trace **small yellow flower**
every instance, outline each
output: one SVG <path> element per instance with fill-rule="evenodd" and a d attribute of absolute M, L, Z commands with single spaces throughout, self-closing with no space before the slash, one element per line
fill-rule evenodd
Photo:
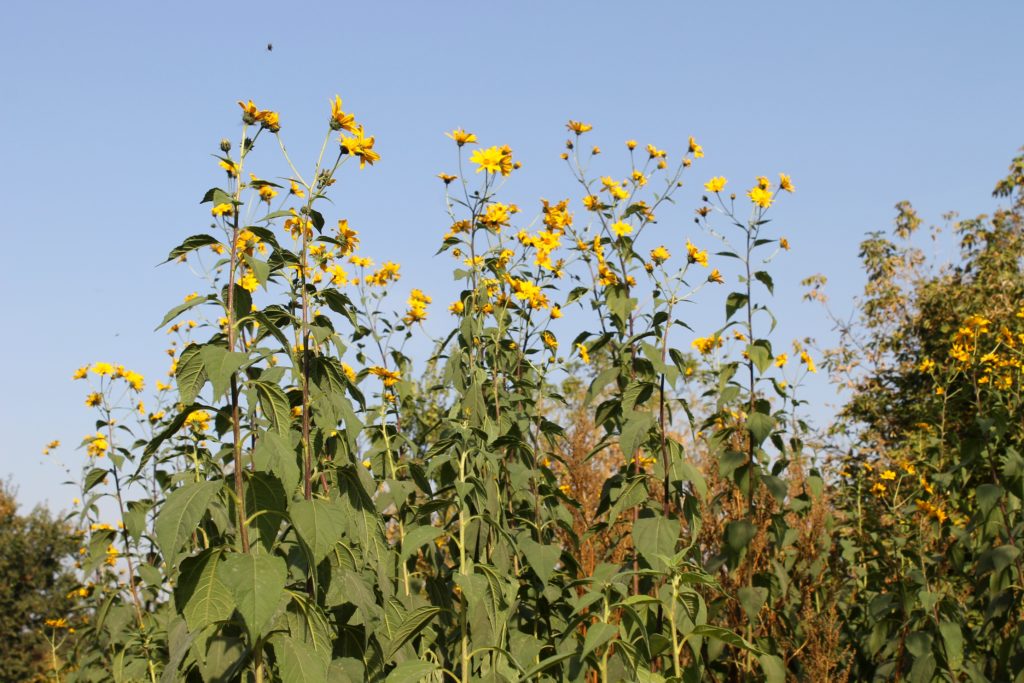
<path fill-rule="evenodd" d="M 440 173 L 436 175 L 443 181 L 446 186 L 458 178 L 456 176 L 443 173 Z"/>
<path fill-rule="evenodd" d="M 801 361 L 806 365 L 809 372 L 813 373 L 817 373 L 817 369 L 815 364 L 813 360 L 810 356 L 806 351 L 800 351 L 800 357 Z"/>
<path fill-rule="evenodd" d="M 399 381 L 401 377 L 400 372 L 396 371 L 392 371 L 380 366 L 373 366 L 368 369 L 370 373 L 380 378 L 385 387 L 391 387 Z"/>
<path fill-rule="evenodd" d="M 785 366 L 788 362 L 789 358 L 786 353 L 780 353 L 776 357 L 774 362 L 775 366 L 781 368 Z"/>
<path fill-rule="evenodd" d="M 724 188 L 727 183 L 727 179 L 724 177 L 718 176 L 720 177 L 714 177 L 705 183 L 704 187 L 708 192 L 719 193 Z"/>
<path fill-rule="evenodd" d="M 92 367 L 92 372 L 98 375 L 102 376 L 106 375 L 110 375 L 114 373 L 114 367 L 110 363 L 102 362 L 96 362 Z"/>
<path fill-rule="evenodd" d="M 94 407 L 100 405 L 102 402 L 102 395 L 97 392 L 92 392 L 86 397 L 85 404 L 88 407 Z"/>
<path fill-rule="evenodd" d="M 356 132 L 357 125 L 353 115 L 345 113 L 342 109 L 342 99 L 336 94 L 334 100 L 330 102 L 331 106 L 331 111 L 330 126 L 332 130 L 344 130 L 350 132 Z"/>
<path fill-rule="evenodd" d="M 700 250 L 687 239 L 686 246 L 688 254 L 688 263 L 697 263 L 704 267 L 708 267 L 708 258 L 707 251 Z"/>
<path fill-rule="evenodd" d="M 704 153 L 701 145 L 698 144 L 693 136 L 690 136 L 688 142 L 688 152 L 693 154 L 694 158 L 704 158 Z"/>
<path fill-rule="evenodd" d="M 789 176 L 780 172 L 780 189 L 787 192 L 791 193 L 795 191 L 794 187 Z"/>
<path fill-rule="evenodd" d="M 719 284 L 724 284 L 724 279 L 722 275 L 718 269 L 714 268 L 708 276 L 707 281 Z"/>
<path fill-rule="evenodd" d="M 576 347 L 581 359 L 584 363 L 589 365 L 591 361 L 590 360 L 589 352 L 586 346 L 581 343 L 577 343 Z"/>
<path fill-rule="evenodd" d="M 592 125 L 581 122 L 580 121 L 570 120 L 566 126 L 568 130 L 578 135 L 592 130 Z"/>
<path fill-rule="evenodd" d="M 618 221 L 610 225 L 610 228 L 617 236 L 621 237 L 632 233 L 634 227 L 622 221 Z"/>
<path fill-rule="evenodd" d="M 638 144 L 636 140 L 630 139 L 631 140 L 627 140 L 625 144 L 630 151 L 634 150 L 637 146 L 637 144 Z"/>
<path fill-rule="evenodd" d="M 758 185 L 750 189 L 747 193 L 748 198 L 756 205 L 762 208 L 769 208 L 771 205 L 773 200 L 773 196 L 771 192 L 760 185 Z"/>
<path fill-rule="evenodd" d="M 563 316 L 562 312 L 559 306 L 553 305 L 550 310 L 550 314 L 552 319 L 557 319 Z"/>
<path fill-rule="evenodd" d="M 467 132 L 460 128 L 459 128 L 445 134 L 445 135 L 454 140 L 459 147 L 469 144 L 474 143 L 478 140 L 475 134 Z"/>
<path fill-rule="evenodd" d="M 663 263 L 669 259 L 671 255 L 665 246 L 662 245 L 650 251 L 650 257 L 652 261 L 659 264 Z"/>
<path fill-rule="evenodd" d="M 880 474 L 880 478 L 883 480 L 892 481 L 896 479 L 896 472 L 892 470 L 887 469 Z"/>
<path fill-rule="evenodd" d="M 783 237 L 779 239 L 779 246 L 784 250 L 790 250 L 790 244 L 787 238 Z"/>
<path fill-rule="evenodd" d="M 211 210 L 211 214 L 214 216 L 228 216 L 233 215 L 234 211 L 233 205 L 229 203 L 221 203 L 214 206 Z"/>

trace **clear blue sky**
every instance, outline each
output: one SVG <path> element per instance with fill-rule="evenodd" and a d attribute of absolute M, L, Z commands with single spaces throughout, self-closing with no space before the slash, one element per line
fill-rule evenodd
<path fill-rule="evenodd" d="M 376 138 L 383 160 L 371 170 L 347 174 L 338 209 L 361 233 L 366 254 L 403 263 L 403 287 L 444 281 L 451 265 L 432 255 L 446 226 L 437 171 L 453 171 L 451 143 L 441 133 L 459 125 L 475 131 L 486 144 L 511 144 L 526 167 L 509 185 L 510 197 L 533 212 L 539 197 L 577 196 L 558 157 L 569 117 L 592 122 L 591 142 L 605 147 L 610 171 L 626 137 L 681 152 L 692 133 L 707 151 L 677 212 L 662 216 L 666 244 L 702 239 L 690 221 L 700 182 L 719 173 L 747 184 L 756 174 L 791 173 L 798 191 L 775 213 L 775 225 L 795 246 L 776 266 L 776 310 L 785 322 L 776 339 L 813 335 L 827 342 L 829 329 L 817 307 L 799 302 L 799 279 L 816 271 L 829 275 L 835 307 L 846 311 L 862 283 L 855 252 L 865 231 L 890 228 L 893 203 L 910 198 L 929 221 L 954 208 L 966 215 L 991 210 L 990 189 L 1024 139 L 1024 101 L 1018 44 L 1024 9 L 1022 2 L 696 3 L 680 2 L 406 2 L 402 3 L 24 2 L 7 6 L 0 33 L 1 186 L 5 188 L 2 358 L 0 476 L 12 477 L 24 502 L 66 507 L 74 492 L 58 487 L 64 472 L 39 450 L 51 438 L 65 442 L 59 460 L 76 466 L 81 456 L 71 449 L 91 427 L 81 385 L 69 380 L 78 364 L 105 359 L 145 372 L 150 383 L 166 369 L 165 335 L 151 332 L 166 309 L 200 286 L 183 267 L 154 267 L 181 238 L 204 229 L 209 215 L 196 204 L 203 191 L 223 178 L 209 157 L 221 137 L 238 137 L 240 98 L 280 111 L 288 144 L 297 159 L 309 158 L 318 144 L 329 98 L 337 92 Z M 718 326 L 718 309 L 710 321 L 692 321 L 700 331 Z M 816 401 L 832 400 L 833 390 L 819 386 Z"/>

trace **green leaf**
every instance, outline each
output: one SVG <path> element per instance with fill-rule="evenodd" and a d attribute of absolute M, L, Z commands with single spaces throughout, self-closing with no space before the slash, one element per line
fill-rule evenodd
<path fill-rule="evenodd" d="M 964 644 L 962 632 L 960 626 L 954 622 L 946 621 L 942 621 L 939 625 L 939 630 L 944 645 L 947 662 L 951 670 L 955 672 L 963 666 L 964 648 Z"/>
<path fill-rule="evenodd" d="M 83 486 L 82 492 L 86 493 L 102 482 L 110 472 L 108 470 L 100 468 L 93 468 L 86 474 Z"/>
<path fill-rule="evenodd" d="M 188 483 L 169 494 L 157 517 L 154 528 L 157 542 L 169 568 L 174 568 L 182 547 L 196 529 L 206 513 L 210 503 L 219 491 L 222 485 L 220 481 L 205 481 L 193 483 Z"/>
<path fill-rule="evenodd" d="M 189 301 L 185 302 L 174 307 L 167 313 L 162 321 L 154 330 L 159 330 L 170 322 L 183 312 L 192 308 L 211 301 L 216 301 L 215 295 L 208 295 L 204 297 L 198 297 Z"/>
<path fill-rule="evenodd" d="M 756 655 L 764 654 L 761 650 L 734 632 L 727 629 L 706 624 L 702 624 L 695 627 L 691 633 L 694 635 L 709 637 L 720 641 L 734 647 L 749 651 Z"/>
<path fill-rule="evenodd" d="M 726 320 L 728 320 L 734 315 L 736 311 L 746 306 L 748 301 L 748 297 L 745 293 L 737 292 L 732 292 L 727 296 L 726 303 Z"/>
<path fill-rule="evenodd" d="M 212 401 L 218 400 L 227 390 L 232 376 L 248 359 L 247 354 L 240 352 L 230 352 L 220 346 L 210 344 L 200 347 L 200 355 L 205 372 L 212 384 L 213 390 Z"/>
<path fill-rule="evenodd" d="M 191 343 L 181 353 L 177 363 L 176 376 L 180 402 L 187 406 L 194 403 L 207 378 L 200 346 Z"/>
<path fill-rule="evenodd" d="M 205 551 L 199 555 L 185 559 L 181 564 L 181 574 L 174 591 L 174 598 L 178 610 L 183 616 L 188 626 L 189 631 L 198 633 L 212 624 L 229 619 L 234 612 L 235 606 L 233 597 L 229 589 L 219 577 L 217 569 L 223 553 L 219 548 Z"/>
<path fill-rule="evenodd" d="M 433 674 L 438 670 L 435 664 L 427 661 L 411 660 L 399 664 L 396 668 L 391 671 L 385 680 L 385 683 L 416 683 Z"/>
<path fill-rule="evenodd" d="M 290 405 L 287 396 L 281 388 L 275 384 L 257 380 L 252 382 L 252 386 L 256 389 L 260 408 L 270 421 L 272 428 L 281 434 L 287 434 L 290 427 L 291 419 Z"/>
<path fill-rule="evenodd" d="M 280 481 L 272 474 L 265 472 L 254 472 L 248 475 L 245 488 L 247 514 L 255 517 L 250 526 L 257 532 L 254 540 L 260 543 L 268 552 L 272 549 L 282 524 L 287 505 L 288 498 Z"/>
<path fill-rule="evenodd" d="M 758 615 L 762 607 L 765 603 L 769 594 L 768 589 L 761 587 L 744 586 L 737 591 L 737 596 L 750 622 L 755 624 Z"/>
<path fill-rule="evenodd" d="M 774 421 L 772 417 L 760 412 L 753 412 L 748 415 L 746 425 L 751 437 L 756 445 L 760 445 L 771 433 L 774 427 Z"/>
<path fill-rule="evenodd" d="M 206 246 L 220 243 L 218 239 L 208 234 L 197 234 L 187 238 L 170 252 L 165 263 L 176 259 L 196 249 Z"/>
<path fill-rule="evenodd" d="M 530 566 L 545 585 L 549 584 L 555 572 L 555 568 L 561 556 L 561 548 L 556 545 L 540 544 L 527 536 L 523 536 L 518 543 L 519 548 L 523 553 Z"/>
<path fill-rule="evenodd" d="M 978 486 L 975 492 L 977 503 L 982 512 L 983 516 L 987 517 L 998 502 L 1003 492 L 1002 488 L 996 485 L 990 484 L 983 484 Z"/>
<path fill-rule="evenodd" d="M 269 625 L 283 595 L 287 574 L 287 566 L 283 558 L 270 554 L 234 553 L 225 558 L 219 566 L 221 580 L 229 587 L 235 600 L 236 607 L 253 639 L 261 636 Z"/>
<path fill-rule="evenodd" d="M 582 650 L 581 657 L 585 657 L 591 652 L 608 642 L 618 631 L 618 627 L 602 622 L 597 622 L 592 624 L 588 627 Z"/>
<path fill-rule="evenodd" d="M 655 419 L 652 413 L 630 413 L 625 416 L 626 421 L 622 428 L 620 439 L 620 449 L 627 459 L 631 459 L 639 447 L 646 441 L 650 428 L 655 424 Z"/>
<path fill-rule="evenodd" d="M 676 546 L 679 538 L 680 528 L 678 522 L 659 515 L 650 517 L 642 517 L 634 523 L 632 533 L 634 545 L 638 551 L 648 562 L 651 566 L 657 568 L 663 566 L 664 562 L 658 559 L 658 556 L 671 557 L 675 554 Z"/>
<path fill-rule="evenodd" d="M 386 659 L 392 659 L 402 647 L 411 640 L 431 622 L 436 615 L 442 612 L 442 608 L 431 606 L 423 606 L 411 611 L 391 636 L 390 643 L 387 649 Z"/>
<path fill-rule="evenodd" d="M 272 431 L 260 432 L 252 455 L 255 471 L 272 472 L 281 481 L 287 492 L 293 491 L 298 485 L 301 475 L 296 453 L 287 436 Z"/>
<path fill-rule="evenodd" d="M 765 271 L 758 271 L 754 273 L 754 278 L 761 282 L 768 289 L 769 293 L 774 294 L 774 286 L 773 281 L 769 273 Z"/>
<path fill-rule="evenodd" d="M 282 683 L 328 683 L 327 675 L 329 663 L 318 656 L 312 644 L 281 634 L 276 634 L 272 642 L 277 661 Z"/>
<path fill-rule="evenodd" d="M 738 553 L 744 549 L 756 533 L 756 529 L 752 523 L 746 520 L 737 520 L 727 524 L 725 532 L 725 537 L 726 543 L 731 550 Z"/>
<path fill-rule="evenodd" d="M 314 500 L 303 500 L 292 504 L 290 512 L 291 520 L 299 536 L 311 554 L 314 564 L 319 564 L 328 554 L 341 537 L 345 527 L 345 520 L 343 510 L 332 502 L 316 499 Z"/>
<path fill-rule="evenodd" d="M 428 525 L 423 525 L 412 529 L 406 532 L 402 542 L 402 561 L 416 554 L 421 547 L 432 542 L 445 532 L 440 528 Z"/>
<path fill-rule="evenodd" d="M 766 683 L 785 683 L 786 679 L 786 668 L 782 659 L 776 655 L 764 654 L 757 657 L 765 676 Z"/>
<path fill-rule="evenodd" d="M 763 374 L 771 365 L 773 359 L 770 344 L 765 340 L 759 339 L 748 345 L 747 352 L 749 357 L 759 372 Z"/>

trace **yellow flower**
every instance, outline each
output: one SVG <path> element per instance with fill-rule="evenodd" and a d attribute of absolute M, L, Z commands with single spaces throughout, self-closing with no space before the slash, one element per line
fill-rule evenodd
<path fill-rule="evenodd" d="M 360 169 L 364 168 L 367 163 L 371 165 L 380 159 L 380 155 L 372 149 L 376 139 L 372 136 L 366 137 L 362 126 L 356 126 L 352 131 L 355 136 L 351 137 L 340 135 L 340 143 L 343 152 L 359 158 L 360 162 Z"/>
<path fill-rule="evenodd" d="M 475 134 L 467 132 L 460 128 L 459 128 L 445 134 L 445 135 L 454 140 L 460 148 L 466 144 L 475 143 L 477 140 Z"/>
<path fill-rule="evenodd" d="M 670 253 L 665 246 L 662 245 L 650 251 L 650 257 L 652 261 L 659 264 L 663 263 L 670 258 Z"/>
<path fill-rule="evenodd" d="M 87 445 L 87 454 L 92 457 L 102 457 L 109 448 L 109 444 L 105 436 L 99 431 L 93 436 L 86 437 Z"/>
<path fill-rule="evenodd" d="M 557 319 L 562 317 L 562 312 L 559 306 L 555 305 L 550 308 L 550 314 L 552 319 Z"/>
<path fill-rule="evenodd" d="M 85 404 L 88 407 L 94 407 L 100 405 L 102 402 L 102 395 L 97 392 L 92 392 L 86 397 Z"/>
<path fill-rule="evenodd" d="M 698 144 L 693 136 L 690 136 L 688 142 L 688 151 L 694 155 L 694 158 L 704 158 L 704 153 L 701 145 Z"/>
<path fill-rule="evenodd" d="M 766 189 L 759 184 L 759 185 L 752 188 L 747 192 L 747 195 L 754 204 L 762 208 L 769 208 L 771 205 L 773 200 L 773 196 L 770 190 Z"/>
<path fill-rule="evenodd" d="M 570 120 L 567 124 L 567 129 L 572 132 L 576 133 L 577 135 L 585 133 L 593 129 L 592 125 L 581 122 L 580 121 Z"/>
<path fill-rule="evenodd" d="M 464 311 L 464 303 L 460 300 L 453 303 L 449 305 L 448 310 L 454 315 L 461 315 Z"/>
<path fill-rule="evenodd" d="M 653 144 L 648 144 L 646 147 L 648 154 L 651 159 L 658 158 L 662 158 L 666 157 L 667 153 L 666 151 L 658 149 Z"/>
<path fill-rule="evenodd" d="M 885 494 L 887 490 L 886 486 L 883 483 L 877 482 L 871 487 L 870 491 L 877 496 L 880 496 Z"/>
<path fill-rule="evenodd" d="M 784 237 L 779 239 L 779 247 L 785 250 L 790 250 L 790 244 L 787 238 Z"/>
<path fill-rule="evenodd" d="M 549 331 L 545 330 L 542 334 L 542 339 L 543 343 L 547 348 L 553 352 L 557 350 L 558 344 L 556 337 Z"/>
<path fill-rule="evenodd" d="M 887 469 L 880 474 L 880 478 L 883 480 L 892 481 L 896 479 L 896 472 L 892 470 Z"/>
<path fill-rule="evenodd" d="M 708 267 L 708 260 L 707 251 L 700 250 L 687 239 L 686 246 L 688 254 L 688 263 L 697 263 L 704 267 Z"/>
<path fill-rule="evenodd" d="M 707 277 L 707 281 L 712 282 L 719 284 L 724 284 L 724 279 L 722 275 L 718 269 L 714 267 Z"/>
<path fill-rule="evenodd" d="M 355 133 L 357 126 L 353 115 L 345 113 L 342 109 L 342 100 L 337 94 L 332 102 L 331 100 L 331 111 L 330 126 L 332 130 L 343 130 Z"/>
<path fill-rule="evenodd" d="M 47 455 L 53 450 L 59 447 L 62 443 L 58 440 L 53 440 L 45 445 L 42 451 L 42 455 Z"/>
<path fill-rule="evenodd" d="M 73 373 L 73 380 L 77 380 L 82 379 L 86 377 L 89 369 L 89 365 L 78 367 L 78 369 Z"/>
<path fill-rule="evenodd" d="M 807 370 L 813 373 L 817 373 L 817 369 L 813 360 L 810 356 L 806 351 L 800 351 L 800 358 L 803 363 L 807 365 Z"/>
<path fill-rule="evenodd" d="M 708 192 L 719 193 L 724 188 L 727 183 L 727 179 L 724 177 L 718 176 L 720 177 L 714 177 L 705 183 L 704 187 Z"/>
<path fill-rule="evenodd" d="M 259 283 L 253 271 L 247 269 L 239 281 L 239 286 L 250 292 L 255 292 L 259 285 Z"/>
<path fill-rule="evenodd" d="M 506 146 L 502 147 L 493 146 L 485 149 L 481 148 L 473 151 L 470 157 L 470 161 L 479 165 L 476 172 L 485 171 L 492 173 L 499 173 L 504 176 L 509 175 L 512 169 L 511 156 L 511 149 Z"/>
<path fill-rule="evenodd" d="M 789 176 L 780 172 L 780 189 L 784 191 L 792 193 L 795 189 L 793 185 Z"/>
<path fill-rule="evenodd" d="M 219 160 L 218 165 L 225 170 L 230 177 L 237 177 L 238 173 L 238 168 L 237 164 L 232 161 L 228 160 Z"/>
<path fill-rule="evenodd" d="M 368 369 L 370 373 L 380 378 L 385 387 L 391 387 L 399 381 L 401 377 L 400 372 L 396 371 L 392 371 L 380 366 L 373 366 Z"/>
<path fill-rule="evenodd" d="M 454 181 L 458 176 L 440 173 L 436 176 L 443 181 L 445 185 L 447 185 Z"/>
<path fill-rule="evenodd" d="M 576 347 L 582 361 L 586 364 L 590 365 L 590 358 L 588 349 L 585 345 L 581 343 L 577 343 Z"/>
<path fill-rule="evenodd" d="M 935 362 L 930 359 L 926 359 L 922 361 L 918 367 L 918 370 L 923 373 L 930 372 L 935 366 Z"/>
<path fill-rule="evenodd" d="M 106 375 L 110 375 L 114 373 L 114 367 L 109 363 L 101 362 L 97 362 L 91 368 L 94 373 L 101 376 Z"/>
<path fill-rule="evenodd" d="M 625 144 L 630 151 L 634 150 L 637 146 L 637 144 L 638 144 L 636 140 L 630 139 L 631 140 L 627 140 Z"/>
<path fill-rule="evenodd" d="M 44 624 L 48 627 L 58 629 L 64 629 L 68 628 L 68 624 L 64 616 L 56 619 L 46 619 Z"/>
<path fill-rule="evenodd" d="M 214 216 L 229 216 L 234 214 L 234 206 L 229 203 L 220 203 L 211 208 L 211 214 Z"/>
<path fill-rule="evenodd" d="M 724 342 L 722 338 L 716 334 L 705 337 L 698 337 L 691 342 L 691 346 L 703 355 L 707 355 L 713 351 L 713 350 L 722 346 Z"/>
<path fill-rule="evenodd" d="M 303 188 L 299 186 L 297 182 L 291 179 L 290 184 L 290 194 L 293 194 L 300 198 L 305 197 L 305 192 Z"/>
<path fill-rule="evenodd" d="M 785 366 L 788 362 L 788 355 L 785 353 L 780 353 L 775 359 L 774 366 L 781 368 Z"/>
<path fill-rule="evenodd" d="M 144 377 L 139 373 L 132 371 L 127 371 L 124 375 L 125 380 L 129 383 L 133 390 L 140 391 L 144 388 Z"/>
<path fill-rule="evenodd" d="M 618 221 L 610 225 L 610 229 L 618 236 L 621 237 L 632 233 L 634 227 L 622 221 Z"/>

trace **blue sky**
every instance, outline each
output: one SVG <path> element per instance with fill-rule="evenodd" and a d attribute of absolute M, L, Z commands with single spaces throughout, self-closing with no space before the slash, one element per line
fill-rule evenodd
<path fill-rule="evenodd" d="M 66 507 L 74 492 L 60 487 L 62 462 L 77 468 L 82 454 L 73 451 L 92 419 L 69 375 L 82 363 L 101 360 L 123 363 L 155 379 L 166 369 L 165 334 L 152 332 L 164 311 L 201 286 L 183 267 L 156 267 L 170 248 L 209 222 L 197 199 L 223 177 L 210 157 L 220 137 L 238 138 L 240 98 L 280 111 L 290 151 L 296 159 L 309 159 L 319 144 L 329 98 L 337 92 L 377 139 L 382 162 L 360 174 L 348 170 L 337 198 L 339 214 L 360 231 L 366 254 L 402 262 L 403 286 L 442 290 L 451 264 L 431 258 L 447 225 L 437 171 L 454 171 L 452 145 L 442 132 L 463 125 L 487 144 L 510 144 L 526 167 L 508 186 L 509 197 L 533 213 L 539 199 L 577 195 L 558 157 L 569 117 L 593 123 L 590 141 L 605 148 L 607 169 L 622 174 L 622 141 L 632 137 L 679 153 L 692 133 L 708 153 L 692 174 L 677 211 L 661 215 L 665 243 L 681 245 L 687 237 L 714 247 L 690 222 L 702 181 L 716 174 L 747 184 L 758 174 L 790 173 L 798 190 L 775 213 L 775 226 L 795 247 L 774 265 L 780 342 L 808 334 L 828 343 L 830 327 L 817 307 L 800 301 L 799 279 L 824 272 L 835 308 L 847 312 L 862 283 L 855 253 L 866 230 L 889 229 L 896 201 L 910 198 L 930 223 L 952 208 L 966 215 L 992 210 L 991 188 L 1024 138 L 1024 97 L 1016 47 L 1024 12 L 1021 2 L 700 3 L 678 2 L 475 2 L 307 3 L 309 10 L 281 3 L 48 2 L 11 5 L 0 28 L 0 129 L 4 133 L 0 180 L 7 198 L 3 214 L 5 323 L 0 345 L 6 364 L 0 396 L 0 475 L 12 478 L 24 502 Z M 821 383 L 813 389 L 816 414 L 826 414 L 835 391 Z M 41 445 L 55 437 L 66 443 L 58 458 L 40 456 Z M 691 322 L 698 331 L 718 327 L 719 309 Z M 264 159 L 277 163 L 272 148 L 263 147 Z"/>

